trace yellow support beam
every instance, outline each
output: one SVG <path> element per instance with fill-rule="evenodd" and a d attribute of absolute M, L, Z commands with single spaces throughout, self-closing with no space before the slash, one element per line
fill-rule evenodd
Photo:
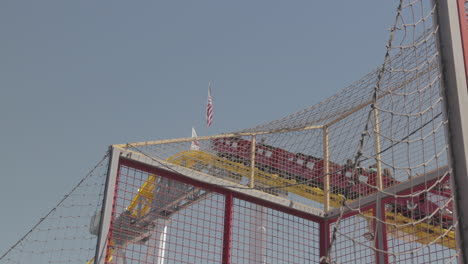
<path fill-rule="evenodd" d="M 211 166 L 225 170 L 230 172 L 234 175 L 250 178 L 251 172 L 251 168 L 239 163 L 231 161 L 225 158 L 219 157 L 212 154 L 201 151 L 191 150 L 193 151 L 188 151 L 182 152 L 168 159 L 172 163 L 189 168 L 193 166 L 198 162 L 204 164 L 206 167 Z M 317 202 L 324 203 L 324 192 L 321 188 L 313 187 L 303 184 L 297 184 L 296 180 L 291 180 L 280 177 L 278 174 L 274 174 L 268 173 L 257 168 L 254 168 L 255 182 L 261 183 L 262 186 L 273 186 L 271 187 L 286 186 L 280 189 L 282 189 Z M 330 194 L 330 205 L 336 207 L 341 204 L 342 195 Z"/>
<path fill-rule="evenodd" d="M 126 210 L 130 212 L 132 216 L 141 218 L 147 214 L 151 208 L 154 196 L 154 190 L 156 186 L 156 175 L 150 175 L 140 188 L 130 204 L 126 209 Z"/>

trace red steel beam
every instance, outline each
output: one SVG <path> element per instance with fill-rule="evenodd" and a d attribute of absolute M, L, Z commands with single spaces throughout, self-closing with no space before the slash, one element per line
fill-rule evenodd
<path fill-rule="evenodd" d="M 231 194 L 235 198 L 246 201 L 289 214 L 311 221 L 316 222 L 323 220 L 323 218 L 313 214 L 297 210 L 298 209 L 277 204 L 273 202 L 249 195 L 231 190 L 223 186 L 211 185 L 186 176 L 176 172 L 160 168 L 138 161 L 124 157 L 120 157 L 120 166 L 126 166 L 130 167 L 163 177 L 182 182 L 203 189 L 226 195 Z"/>
<path fill-rule="evenodd" d="M 319 250 L 320 258 L 325 257 L 327 257 L 330 243 L 330 226 L 329 222 L 325 219 L 321 221 L 320 220 L 319 226 L 320 224 L 320 241 Z"/>
<path fill-rule="evenodd" d="M 225 202 L 224 223 L 223 248 L 222 263 L 225 264 L 230 264 L 231 262 L 231 253 L 232 229 L 233 207 L 233 199 L 232 194 L 227 194 L 225 197 Z"/>

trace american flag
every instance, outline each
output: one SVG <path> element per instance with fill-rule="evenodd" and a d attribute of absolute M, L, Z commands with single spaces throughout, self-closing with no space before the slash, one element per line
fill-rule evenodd
<path fill-rule="evenodd" d="M 206 119 L 208 129 L 211 126 L 213 118 L 213 105 L 211 93 L 211 80 L 209 83 L 208 92 L 207 106 L 206 115 Z"/>
<path fill-rule="evenodd" d="M 190 150 L 200 150 L 200 144 L 198 140 L 195 140 L 191 142 Z M 192 138 L 196 138 L 197 136 L 197 134 L 193 126 L 192 129 Z"/>

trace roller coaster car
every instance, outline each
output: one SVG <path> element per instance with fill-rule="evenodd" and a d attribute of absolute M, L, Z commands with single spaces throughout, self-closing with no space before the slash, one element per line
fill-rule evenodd
<path fill-rule="evenodd" d="M 259 169 L 287 179 L 292 179 L 305 182 L 305 184 L 323 189 L 324 177 L 324 160 L 316 157 L 299 153 L 294 153 L 262 143 L 256 143 L 255 166 Z M 453 221 L 452 211 L 452 202 L 443 203 L 451 196 L 450 190 L 444 187 L 447 181 L 438 184 L 442 186 L 423 193 L 424 186 L 411 189 L 412 192 L 418 191 L 423 194 L 413 198 L 406 193 L 400 195 L 408 195 L 396 198 L 387 209 L 412 219 L 420 219 L 429 215 L 432 223 L 450 227 Z M 347 195 L 351 199 L 366 196 L 376 192 L 377 181 L 377 173 L 371 169 L 357 168 L 354 172 L 352 164 L 340 165 L 329 161 L 331 191 L 336 194 L 344 194 L 345 190 L 349 188 Z M 238 137 L 212 139 L 212 144 L 218 156 L 246 165 L 250 164 L 251 154 L 251 141 Z M 384 188 L 400 182 L 395 180 L 387 173 L 383 173 L 382 179 Z"/>
<path fill-rule="evenodd" d="M 281 177 L 288 179 L 294 179 L 298 181 L 304 181 L 309 185 L 316 187 L 323 188 L 324 178 L 324 160 L 313 156 L 300 153 L 293 153 L 286 150 L 261 143 L 256 143 L 256 155 L 255 159 L 256 167 L 269 173 L 277 174 Z M 360 168 L 353 172 L 351 167 L 342 166 L 329 161 L 330 180 L 332 193 L 342 194 L 347 189 L 350 182 L 354 182 L 349 191 L 349 198 L 356 198 L 360 196 L 366 196 L 376 191 L 370 185 L 376 186 L 376 173 Z M 213 145 L 219 156 L 223 157 L 235 162 L 246 164 L 250 164 L 251 148 L 251 141 L 236 137 L 234 138 L 219 138 L 213 140 Z M 383 181 L 386 188 L 394 183 L 393 178 L 384 177 Z"/>

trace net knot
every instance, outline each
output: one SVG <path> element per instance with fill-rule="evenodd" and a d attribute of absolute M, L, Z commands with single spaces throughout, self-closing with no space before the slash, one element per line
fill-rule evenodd
<path fill-rule="evenodd" d="M 331 263 L 328 257 L 326 256 L 322 256 L 320 259 L 320 264 L 331 264 Z"/>

